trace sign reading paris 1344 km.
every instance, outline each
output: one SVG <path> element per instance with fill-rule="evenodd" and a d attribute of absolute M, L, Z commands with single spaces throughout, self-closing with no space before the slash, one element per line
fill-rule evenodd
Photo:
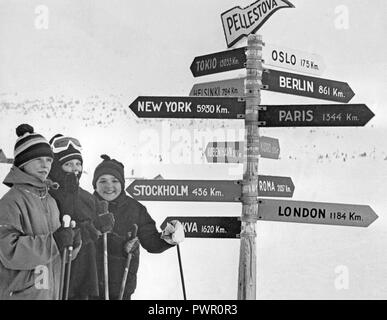
<path fill-rule="evenodd" d="M 293 4 L 286 0 L 259 0 L 244 8 L 237 6 L 230 9 L 222 13 L 221 16 L 222 23 L 226 40 L 227 46 L 230 47 L 236 43 L 242 38 L 247 36 L 252 33 L 255 33 L 273 13 L 282 8 L 294 8 Z"/>
<path fill-rule="evenodd" d="M 367 227 L 378 218 L 378 217 L 371 207 L 367 205 L 341 204 L 335 203 L 313 202 L 283 200 L 265 199 L 260 198 L 258 202 L 258 207 L 259 219 L 266 221 L 270 221 L 291 222 L 317 224 L 336 225 L 360 227 Z"/>
<path fill-rule="evenodd" d="M 313 126 L 317 127 L 324 126 L 364 126 L 375 114 L 364 104 L 348 104 L 326 105 L 321 105 L 261 105 L 259 115 L 260 126 L 265 127 L 305 127 Z"/>
<path fill-rule="evenodd" d="M 290 73 L 269 69 L 265 69 L 262 76 L 262 84 L 264 85 L 263 89 L 271 91 L 296 95 L 320 99 L 346 103 L 350 101 L 354 95 L 354 93 L 348 84 L 343 82 L 332 80 Z"/>
<path fill-rule="evenodd" d="M 161 229 L 165 228 L 167 223 L 171 222 L 173 220 L 177 220 L 181 222 L 184 228 L 185 236 L 187 238 L 239 238 L 241 230 L 241 222 L 240 217 L 231 217 L 201 216 L 194 217 L 180 216 L 176 217 L 174 216 L 170 216 L 165 219 L 161 225 Z"/>
<path fill-rule="evenodd" d="M 245 103 L 242 99 L 227 97 L 179 97 L 139 96 L 136 100 L 131 103 L 129 107 L 138 117 L 143 118 L 209 118 L 232 119 L 243 119 L 245 116 Z"/>

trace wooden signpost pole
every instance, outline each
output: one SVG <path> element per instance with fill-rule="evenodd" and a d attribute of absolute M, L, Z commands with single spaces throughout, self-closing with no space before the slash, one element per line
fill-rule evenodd
<path fill-rule="evenodd" d="M 245 136 L 246 156 L 244 160 L 244 167 L 242 195 L 242 222 L 239 264 L 238 285 L 238 300 L 256 300 L 256 223 L 258 216 L 258 203 L 257 199 L 258 193 L 258 173 L 259 151 L 259 133 L 258 112 L 260 101 L 260 93 L 262 73 L 262 38 L 258 35 L 253 34 L 248 37 L 248 45 L 246 53 L 246 69 L 245 92 L 246 105 L 245 118 Z"/>

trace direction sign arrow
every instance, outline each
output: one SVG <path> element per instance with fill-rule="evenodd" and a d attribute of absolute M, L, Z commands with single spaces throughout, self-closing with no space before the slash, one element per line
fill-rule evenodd
<path fill-rule="evenodd" d="M 209 142 L 206 147 L 205 151 L 205 155 L 208 162 L 215 163 L 243 163 L 244 145 L 243 141 L 226 141 L 222 142 Z M 260 156 L 264 158 L 277 159 L 279 158 L 280 149 L 279 144 L 279 140 L 274 138 L 263 136 L 259 136 L 259 152 Z"/>
<path fill-rule="evenodd" d="M 194 59 L 190 67 L 190 69 L 194 77 L 217 73 L 234 70 L 241 69 L 245 67 L 246 59 L 245 50 L 246 52 L 246 47 L 236 49 L 213 53 L 196 57 Z"/>
<path fill-rule="evenodd" d="M 347 83 L 331 80 L 290 73 L 269 69 L 265 69 L 262 75 L 262 79 L 263 89 L 271 91 L 285 93 L 331 101 L 348 103 L 354 95 L 354 93 Z"/>
<path fill-rule="evenodd" d="M 321 56 L 318 55 L 284 47 L 280 47 L 276 45 L 265 43 L 262 54 L 264 59 L 264 64 L 267 65 L 293 70 L 298 72 L 302 72 L 317 75 L 321 75 L 325 69 L 325 65 Z"/>
<path fill-rule="evenodd" d="M 216 81 L 194 84 L 188 96 L 226 96 L 237 97 L 244 96 L 244 78 L 234 78 L 231 79 Z"/>
<path fill-rule="evenodd" d="M 182 217 L 167 217 L 161 225 L 161 229 L 165 228 L 167 223 L 173 220 L 177 220 L 181 222 L 184 228 L 185 237 L 190 238 L 239 238 L 241 230 L 241 222 L 239 217 Z"/>
<path fill-rule="evenodd" d="M 195 201 L 238 202 L 241 195 L 241 186 L 238 181 L 206 180 L 136 180 L 125 190 L 134 198 L 138 200 L 159 201 Z"/>
<path fill-rule="evenodd" d="M 292 197 L 294 192 L 295 187 L 290 177 L 274 176 L 258 175 L 258 196 L 279 197 Z"/>
<path fill-rule="evenodd" d="M 138 117 L 143 118 L 210 118 L 233 119 L 243 119 L 245 116 L 245 103 L 242 99 L 227 97 L 170 97 L 148 96 L 140 96 L 128 106 Z"/>
<path fill-rule="evenodd" d="M 261 106 L 262 111 L 259 111 L 259 119 L 261 122 L 260 126 L 267 127 L 285 127 L 304 126 L 306 127 L 313 126 L 317 127 L 322 126 L 364 126 L 375 114 L 364 104 L 347 104 L 327 105 L 321 104 L 323 105 L 275 105 Z"/>
<path fill-rule="evenodd" d="M 0 151 L 0 163 L 6 163 L 11 164 L 13 163 L 13 159 L 7 158 L 5 154 L 1 148 Z"/>
<path fill-rule="evenodd" d="M 126 190 L 132 197 L 138 200 L 157 201 L 194 201 L 217 202 L 239 202 L 242 195 L 242 182 L 235 180 L 152 180 L 138 179 L 131 183 Z M 292 197 L 294 190 L 294 185 L 290 177 L 282 177 L 258 175 L 258 184 L 253 188 L 257 188 L 259 195 L 269 197 Z"/>
<path fill-rule="evenodd" d="M 264 0 L 258 0 L 244 8 L 237 6 L 226 11 L 221 14 L 222 23 L 226 40 L 227 46 L 230 47 L 236 43 L 242 38 L 247 36 L 252 33 L 255 33 L 266 21 L 273 13 L 282 8 L 294 8 L 293 4 L 286 0 Z"/>
<path fill-rule="evenodd" d="M 363 227 L 367 227 L 379 217 L 376 214 L 369 205 L 364 205 L 343 204 L 331 203 L 296 201 L 283 200 L 259 199 L 258 209 L 259 219 L 266 221 L 294 222 L 299 223 L 322 224 Z"/>

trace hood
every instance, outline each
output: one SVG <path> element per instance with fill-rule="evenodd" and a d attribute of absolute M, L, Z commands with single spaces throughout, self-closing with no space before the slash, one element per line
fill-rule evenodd
<path fill-rule="evenodd" d="M 16 166 L 12 166 L 9 173 L 8 173 L 3 182 L 6 186 L 11 187 L 14 185 L 21 184 L 25 184 L 33 186 L 40 189 L 41 188 L 47 188 L 51 181 L 43 182 L 39 179 L 26 173 L 17 167 Z"/>

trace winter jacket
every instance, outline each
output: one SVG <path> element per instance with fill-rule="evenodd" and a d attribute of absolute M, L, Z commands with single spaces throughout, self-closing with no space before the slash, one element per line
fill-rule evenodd
<path fill-rule="evenodd" d="M 96 262 L 96 242 L 100 234 L 93 224 L 96 214 L 95 198 L 90 193 L 79 187 L 73 192 L 68 192 L 61 184 L 62 181 L 59 180 L 60 187 L 56 190 L 50 190 L 50 193 L 57 202 L 61 217 L 65 214 L 69 214 L 76 223 L 76 226 L 80 228 L 82 240 L 82 246 L 76 259 L 72 263 L 69 290 L 69 299 L 85 299 L 90 297 L 99 295 L 98 286 L 98 276 Z"/>
<path fill-rule="evenodd" d="M 13 300 L 58 299 L 61 264 L 61 257 L 52 233 L 60 227 L 59 212 L 55 201 L 48 193 L 48 188 L 47 184 L 28 174 L 16 167 L 12 167 L 3 183 L 12 188 L 0 199 L 0 300 Z"/>
<path fill-rule="evenodd" d="M 127 233 L 133 231 L 133 225 L 137 223 L 138 229 L 137 236 L 142 247 L 151 253 L 160 253 L 174 246 L 169 244 L 159 237 L 161 236 L 156 227 L 155 222 L 148 213 L 146 207 L 127 195 L 123 191 L 119 197 L 113 201 L 109 202 L 109 212 L 113 213 L 115 220 L 114 228 L 112 233 L 108 233 L 108 257 L 109 295 L 112 300 L 118 298 L 125 267 L 126 266 L 127 256 L 123 251 L 124 244 L 127 240 Z M 138 247 L 132 256 L 123 299 L 130 299 L 131 294 L 134 292 L 137 284 L 137 273 L 139 265 L 139 260 L 140 252 Z M 97 256 L 99 277 L 100 281 L 100 297 L 103 298 L 104 291 L 103 262 L 103 242 L 101 238 L 98 242 Z M 103 199 L 94 191 L 95 197 L 99 200 Z"/>

